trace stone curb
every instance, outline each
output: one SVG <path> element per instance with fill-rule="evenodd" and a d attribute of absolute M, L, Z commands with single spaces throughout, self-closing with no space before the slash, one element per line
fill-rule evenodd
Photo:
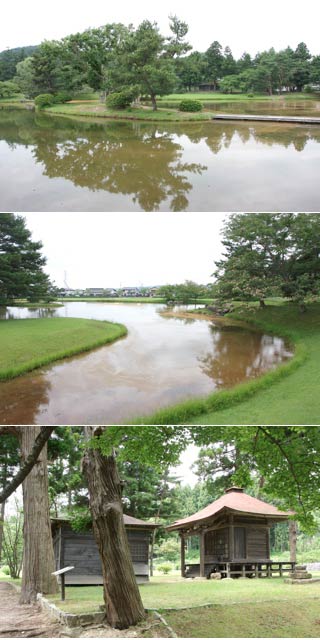
<path fill-rule="evenodd" d="M 308 584 L 313 583 L 320 582 L 320 578 L 308 578 L 302 579 L 286 578 L 284 581 L 284 583 L 289 584 Z"/>
<path fill-rule="evenodd" d="M 37 598 L 42 608 L 46 611 L 61 624 L 62 624 L 70 628 L 86 626 L 96 624 L 102 624 L 105 618 L 105 613 L 101 612 L 77 614 L 72 614 L 65 612 L 60 609 L 54 604 L 50 602 L 41 594 L 37 594 Z"/>

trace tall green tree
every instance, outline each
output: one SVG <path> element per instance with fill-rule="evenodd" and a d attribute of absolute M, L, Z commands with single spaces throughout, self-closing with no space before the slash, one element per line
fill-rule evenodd
<path fill-rule="evenodd" d="M 223 233 L 223 243 L 225 250 L 223 259 L 216 262 L 216 285 L 218 296 L 222 299 L 259 300 L 262 307 L 266 296 L 283 294 L 299 303 L 301 310 L 305 309 L 304 302 L 306 298 L 317 293 L 320 288 L 320 276 L 319 217 L 315 214 L 304 214 L 284 213 L 274 214 L 262 213 L 260 214 L 235 214 L 227 218 Z"/>
<path fill-rule="evenodd" d="M 2 213 L 0 219 L 0 300 L 2 304 L 6 304 L 15 298 L 22 297 L 32 301 L 50 297 L 50 293 L 51 285 L 48 277 L 43 270 L 46 260 L 41 253 L 42 243 L 33 241 L 31 236 L 31 232 L 27 229 L 25 220 L 22 216 L 11 213 Z"/>
<path fill-rule="evenodd" d="M 171 92 L 175 88 L 176 81 L 175 66 L 171 55 L 173 42 L 167 43 L 165 38 L 161 35 L 157 23 L 144 20 L 136 30 L 129 29 L 126 37 L 114 53 L 114 63 L 110 69 L 111 83 L 112 89 L 116 91 L 126 87 L 136 91 L 136 96 L 140 93 L 150 96 L 153 110 L 157 111 L 157 96 L 161 96 Z M 176 51 L 177 44 L 174 48 Z"/>

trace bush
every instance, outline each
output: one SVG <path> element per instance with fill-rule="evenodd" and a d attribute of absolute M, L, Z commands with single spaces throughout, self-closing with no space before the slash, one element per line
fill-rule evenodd
<path fill-rule="evenodd" d="M 249 98 L 253 98 L 254 97 L 254 93 L 247 93 L 247 97 Z"/>
<path fill-rule="evenodd" d="M 54 102 L 54 96 L 51 94 L 39 94 L 39 95 L 35 97 L 35 105 L 40 109 L 41 109 L 47 106 L 51 106 Z"/>
<path fill-rule="evenodd" d="M 172 568 L 170 564 L 164 563 L 162 564 L 161 564 L 156 567 L 158 571 L 159 571 L 165 575 L 169 574 L 171 572 Z"/>
<path fill-rule="evenodd" d="M 114 109 L 119 109 L 117 110 L 128 108 L 131 104 L 134 99 L 135 99 L 136 95 L 132 90 L 124 90 L 120 92 L 114 92 L 109 94 L 106 99 L 106 103 L 109 108 Z"/>
<path fill-rule="evenodd" d="M 179 106 L 179 110 L 185 112 L 197 112 L 202 110 L 202 105 L 200 101 L 196 100 L 189 99 L 185 99 L 180 102 Z"/>
<path fill-rule="evenodd" d="M 53 95 L 53 100 L 55 104 L 60 104 L 65 103 L 71 100 L 72 100 L 72 95 L 65 91 L 60 91 L 62 92 L 58 92 L 54 97 Z"/>
<path fill-rule="evenodd" d="M 2 567 L 1 570 L 4 575 L 10 576 L 10 570 L 9 566 L 6 565 Z"/>

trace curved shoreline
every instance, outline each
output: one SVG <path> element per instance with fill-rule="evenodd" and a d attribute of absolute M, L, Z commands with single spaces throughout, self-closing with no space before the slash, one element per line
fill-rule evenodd
<path fill-rule="evenodd" d="M 3 323 L 19 322 L 20 323 L 29 322 L 51 322 L 55 320 L 61 321 L 65 324 L 72 320 L 80 321 L 79 325 L 92 324 L 98 326 L 98 324 L 106 326 L 106 335 L 94 339 L 90 339 L 90 333 L 88 330 L 88 341 L 84 340 L 82 344 L 78 346 L 74 346 L 61 350 L 55 351 L 50 354 L 42 355 L 18 365 L 9 367 L 0 371 L 0 383 L 18 377 L 27 373 L 55 362 L 61 360 L 93 350 L 104 345 L 112 343 L 128 334 L 127 328 L 123 324 L 99 320 L 90 320 L 79 318 L 58 318 L 40 319 L 42 318 L 33 319 L 25 318 L 27 319 L 6 320 L 2 320 Z M 50 340 L 50 333 L 48 333 L 48 340 Z"/>
<path fill-rule="evenodd" d="M 281 326 L 267 323 L 255 318 L 242 318 L 241 309 L 237 312 L 230 313 L 229 318 L 240 322 L 256 330 L 266 332 L 272 335 L 276 335 L 288 341 L 294 350 L 292 358 L 287 362 L 253 380 L 241 383 L 232 388 L 211 393 L 207 396 L 192 398 L 173 405 L 161 408 L 149 416 L 138 417 L 132 422 L 133 426 L 137 424 L 145 425 L 188 424 L 193 418 L 236 405 L 255 395 L 260 391 L 273 385 L 278 381 L 290 375 L 308 359 L 308 350 L 302 338 L 293 331 L 287 330 Z M 212 314 L 204 313 L 210 319 L 217 318 Z M 191 311 L 190 318 L 194 315 Z"/>

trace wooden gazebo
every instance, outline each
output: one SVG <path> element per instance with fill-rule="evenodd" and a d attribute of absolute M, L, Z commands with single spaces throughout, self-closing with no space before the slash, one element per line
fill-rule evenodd
<path fill-rule="evenodd" d="M 222 577 L 259 577 L 266 576 L 270 577 L 275 573 L 279 575 L 293 570 L 295 562 L 272 562 L 270 558 L 270 527 L 275 523 L 287 521 L 295 513 L 281 511 L 274 506 L 244 493 L 240 487 L 231 487 L 225 491 L 224 495 L 200 511 L 191 516 L 175 522 L 167 527 L 167 531 L 178 531 L 181 539 L 181 576 L 186 577 L 209 577 L 213 574 L 219 572 Z M 185 552 L 186 538 L 195 535 L 200 536 L 200 564 L 185 564 Z"/>

